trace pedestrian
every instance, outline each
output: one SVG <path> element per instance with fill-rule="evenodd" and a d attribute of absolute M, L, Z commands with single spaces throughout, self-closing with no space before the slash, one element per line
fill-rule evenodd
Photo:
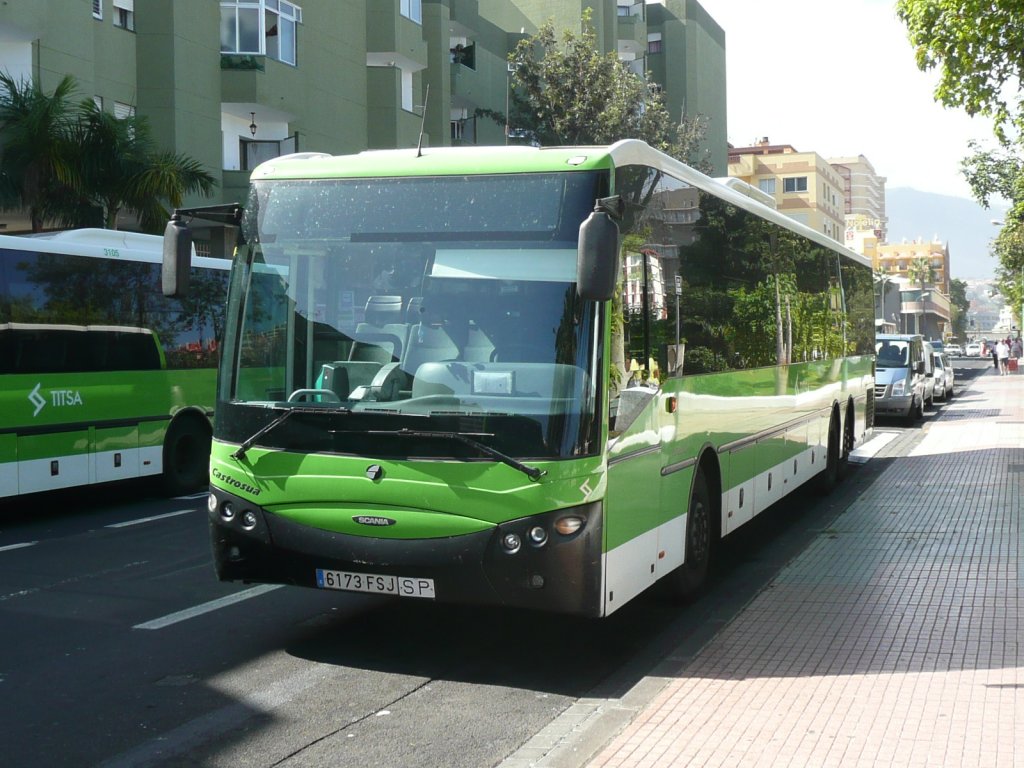
<path fill-rule="evenodd" d="M 1019 360 L 1024 352 L 1024 347 L 1019 336 L 1012 340 L 1010 357 Z"/>
<path fill-rule="evenodd" d="M 1010 347 L 1006 339 L 1001 339 L 997 344 L 995 348 L 998 362 L 998 368 L 1001 375 L 1008 375 L 1008 362 L 1010 351 Z"/>
<path fill-rule="evenodd" d="M 992 358 L 993 363 L 993 367 L 997 370 L 999 369 L 999 365 L 997 353 L 997 344 L 989 344 L 988 348 Z"/>

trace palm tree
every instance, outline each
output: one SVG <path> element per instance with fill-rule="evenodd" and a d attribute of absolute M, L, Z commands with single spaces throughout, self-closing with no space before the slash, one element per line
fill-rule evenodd
<path fill-rule="evenodd" d="M 921 310 L 923 313 L 923 304 L 926 286 L 934 282 L 935 276 L 935 270 L 929 258 L 924 256 L 919 256 L 912 261 L 908 269 L 908 277 L 912 283 L 917 283 L 920 287 L 920 293 L 919 302 L 921 305 Z M 917 328 L 916 332 L 920 333 L 920 319 L 921 311 L 914 316 L 917 323 Z"/>
<path fill-rule="evenodd" d="M 46 94 L 33 84 L 0 74 L 0 208 L 28 210 L 33 232 L 40 232 L 48 219 L 64 227 L 101 226 L 116 229 L 118 214 L 124 210 L 136 213 L 143 231 L 161 232 L 169 216 L 164 204 L 180 208 L 186 195 L 196 193 L 209 196 L 215 187 L 216 179 L 197 162 L 187 156 L 156 148 L 144 118 L 133 115 L 122 119 L 102 110 L 90 99 L 77 104 L 70 101 L 77 84 L 72 76 L 65 76 L 51 94 Z"/>
<path fill-rule="evenodd" d="M 71 148 L 70 138 L 74 112 L 70 99 L 76 85 L 73 77 L 66 75 L 51 94 L 47 94 L 29 81 L 15 81 L 8 73 L 0 73 L 0 201 L 0 207 L 7 209 L 24 209 L 28 211 L 33 233 L 41 231 L 45 222 L 48 204 L 59 188 L 76 185 L 75 170 L 70 160 Z"/>
<path fill-rule="evenodd" d="M 77 151 L 74 163 L 79 170 L 81 181 L 77 191 L 94 206 L 100 209 L 105 228 L 116 229 L 118 214 L 123 210 L 135 212 L 144 231 L 161 232 L 169 216 L 163 200 L 173 208 L 181 207 L 185 195 L 193 193 L 211 195 L 217 181 L 198 162 L 184 155 L 157 149 L 144 118 L 133 115 L 119 118 L 99 108 L 90 100 L 80 105 L 78 120 L 73 131 Z"/>

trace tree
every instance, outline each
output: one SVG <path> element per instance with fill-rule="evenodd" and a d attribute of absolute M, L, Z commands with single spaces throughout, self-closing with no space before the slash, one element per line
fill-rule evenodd
<path fill-rule="evenodd" d="M 919 284 L 920 290 L 920 294 L 919 301 L 922 305 L 922 312 L 926 285 L 934 282 L 935 274 L 935 270 L 929 258 L 924 256 L 919 256 L 911 261 L 908 270 L 908 277 L 911 282 Z M 921 313 L 920 312 L 914 318 L 919 321 Z M 918 323 L 917 332 L 923 332 Z"/>
<path fill-rule="evenodd" d="M 148 124 L 143 118 L 133 115 L 121 119 L 99 108 L 90 100 L 82 103 L 73 134 L 76 149 L 75 164 L 79 172 L 80 183 L 78 190 L 87 201 L 101 210 L 105 228 L 117 229 L 117 216 L 123 209 L 136 213 L 144 231 L 160 232 L 170 215 L 161 202 L 166 200 L 172 208 L 181 207 L 185 194 L 199 193 L 209 197 L 215 186 L 215 180 L 198 162 L 183 155 L 157 149 L 151 137 Z"/>
<path fill-rule="evenodd" d="M 918 67 L 923 71 L 939 68 L 940 79 L 935 91 L 935 99 L 947 106 L 964 108 L 970 115 L 987 115 L 993 118 L 997 134 L 1003 142 L 1007 139 L 1006 129 L 1012 126 L 1019 132 L 1024 123 L 1024 106 L 1019 97 L 1019 83 L 1024 82 L 1024 27 L 1021 23 L 1021 0 L 899 0 L 896 4 L 897 15 L 907 26 L 910 40 L 914 48 Z"/>
<path fill-rule="evenodd" d="M 557 41 L 552 21 L 544 23 L 535 35 L 521 40 L 509 56 L 511 71 L 509 124 L 519 133 L 542 145 L 609 144 L 624 138 L 642 139 L 651 145 L 703 171 L 710 171 L 709 153 L 699 148 L 706 135 L 706 117 L 682 118 L 678 123 L 673 121 L 666 110 L 659 86 L 646 74 L 638 76 L 614 52 L 601 55 L 589 8 L 583 15 L 582 33 L 564 30 L 561 42 Z M 504 122 L 504 115 L 482 109 L 480 113 Z"/>
<path fill-rule="evenodd" d="M 967 297 L 967 284 L 963 280 L 953 279 L 950 283 L 950 299 L 952 307 L 952 318 L 953 334 L 955 338 L 962 341 L 966 338 L 967 324 L 967 317 L 970 307 L 970 301 Z"/>
<path fill-rule="evenodd" d="M 211 195 L 216 179 L 190 157 L 156 148 L 144 119 L 133 115 L 122 119 L 101 110 L 90 99 L 75 104 L 71 98 L 77 84 L 71 76 L 65 76 L 51 95 L 36 86 L 0 73 L 0 205 L 6 209 L 27 208 L 34 233 L 41 231 L 48 220 L 65 227 L 98 226 L 116 228 L 118 212 L 126 209 L 138 215 L 142 230 L 160 233 L 169 215 L 163 204 L 180 207 L 186 194 Z"/>
<path fill-rule="evenodd" d="M 999 262 L 1000 286 L 1006 296 L 1024 297 L 1024 253 L 1021 249 L 1024 218 L 1024 103 L 1019 85 L 1024 81 L 1024 26 L 1020 22 L 1022 7 L 1020 0 L 898 0 L 896 7 L 899 18 L 907 25 L 910 41 L 914 45 L 918 67 L 923 70 L 940 69 L 940 80 L 935 92 L 935 99 L 946 106 L 962 107 L 971 115 L 991 115 L 1000 149 L 986 151 L 976 142 L 971 143 L 972 153 L 961 164 L 962 171 L 978 201 L 987 208 L 992 197 L 1001 196 L 1011 202 L 1011 210 L 993 249 Z"/>
<path fill-rule="evenodd" d="M 30 82 L 15 80 L 7 73 L 0 73 L 0 185 L 0 207 L 6 210 L 23 209 L 28 211 L 33 233 L 43 229 L 47 206 L 59 188 L 75 184 L 75 170 L 70 161 L 71 148 L 70 133 L 74 120 L 74 109 L 70 99 L 75 87 L 75 81 L 70 75 L 64 76 L 52 93 L 47 94 Z"/>

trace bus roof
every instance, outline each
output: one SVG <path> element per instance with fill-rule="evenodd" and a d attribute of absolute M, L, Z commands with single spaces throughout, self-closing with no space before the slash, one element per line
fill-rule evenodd
<path fill-rule="evenodd" d="M 141 261 L 151 263 L 161 263 L 163 251 L 163 236 L 134 232 L 97 228 L 81 228 L 69 230 L 18 235 L 0 235 L 0 249 L 54 253 L 118 260 Z M 230 260 L 198 256 L 193 245 L 192 256 L 192 265 L 203 268 L 229 269 Z"/>
<path fill-rule="evenodd" d="M 544 148 L 516 145 L 509 146 L 435 147 L 364 151 L 357 154 L 332 156 L 318 153 L 302 153 L 274 158 L 259 165 L 252 173 L 252 179 L 340 178 L 387 177 L 430 175 L 481 174 L 564 171 L 568 168 L 576 170 L 608 169 L 612 166 L 607 147 L 556 147 Z"/>
<path fill-rule="evenodd" d="M 283 156 L 266 161 L 255 168 L 250 176 L 253 181 L 274 180 L 383 178 L 430 176 L 608 170 L 631 165 L 645 165 L 662 170 L 680 180 L 801 234 L 860 263 L 870 265 L 870 260 L 839 242 L 781 213 L 742 185 L 725 183 L 704 174 L 639 140 L 625 139 L 610 145 L 544 147 L 522 146 L 485 146 L 435 147 L 364 151 L 357 154 L 332 156 L 324 153 L 309 152 Z"/>

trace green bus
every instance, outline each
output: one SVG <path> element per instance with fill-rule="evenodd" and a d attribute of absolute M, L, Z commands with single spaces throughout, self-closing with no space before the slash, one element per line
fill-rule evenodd
<path fill-rule="evenodd" d="M 840 477 L 847 455 L 871 429 L 874 368 L 872 275 L 869 261 L 757 200 L 757 190 L 711 179 L 634 139 L 603 147 L 487 147 L 370 151 L 350 156 L 305 155 L 279 158 L 256 167 L 239 222 L 241 239 L 233 262 L 216 402 L 208 507 L 215 564 L 219 579 L 296 585 L 449 602 L 511 606 L 605 617 L 660 580 L 685 597 L 701 587 L 718 541 L 809 480 L 829 489 Z M 186 290 L 191 211 L 173 216 L 165 236 L 165 293 Z"/>
<path fill-rule="evenodd" d="M 99 229 L 82 229 L 35 236 L 0 236 L 0 498 L 147 476 L 161 476 L 167 491 L 174 494 L 200 489 L 207 484 L 219 338 L 222 332 L 229 263 L 227 259 L 195 258 L 192 265 L 194 289 L 188 300 L 166 298 L 161 291 L 162 237 Z"/>

